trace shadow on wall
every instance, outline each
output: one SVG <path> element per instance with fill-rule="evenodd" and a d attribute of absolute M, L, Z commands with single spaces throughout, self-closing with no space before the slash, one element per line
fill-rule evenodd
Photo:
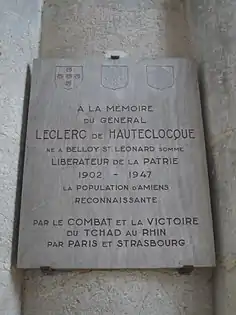
<path fill-rule="evenodd" d="M 18 162 L 17 177 L 17 181 L 15 201 L 15 212 L 13 226 L 13 234 L 12 245 L 11 260 L 12 266 L 15 267 L 17 262 L 18 239 L 19 229 L 20 212 L 21 204 L 22 185 L 23 175 L 24 162 L 25 150 L 26 137 L 27 125 L 28 111 L 30 98 L 31 78 L 31 72 L 30 67 L 31 66 L 27 65 L 26 74 L 25 87 L 24 96 L 23 109 L 22 120 L 20 140 L 20 148 Z"/>

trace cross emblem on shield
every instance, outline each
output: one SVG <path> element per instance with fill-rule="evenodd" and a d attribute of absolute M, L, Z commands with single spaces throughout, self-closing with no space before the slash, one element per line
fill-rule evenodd
<path fill-rule="evenodd" d="M 59 88 L 63 88 L 69 90 L 76 88 L 79 86 L 83 79 L 83 67 L 81 66 L 57 66 L 56 68 L 55 81 L 57 87 Z"/>

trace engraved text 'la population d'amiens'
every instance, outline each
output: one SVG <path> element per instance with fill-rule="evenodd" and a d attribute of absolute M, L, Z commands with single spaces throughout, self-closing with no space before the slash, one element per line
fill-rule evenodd
<path fill-rule="evenodd" d="M 88 57 L 83 60 L 35 60 L 33 69 L 31 99 L 29 109 L 19 237 L 18 268 L 39 268 L 45 266 L 56 269 L 179 268 L 183 266 L 207 267 L 215 265 L 214 247 L 211 212 L 201 111 L 195 66 L 190 61 L 182 59 L 160 59 L 135 62 L 128 58 L 95 60 Z"/>

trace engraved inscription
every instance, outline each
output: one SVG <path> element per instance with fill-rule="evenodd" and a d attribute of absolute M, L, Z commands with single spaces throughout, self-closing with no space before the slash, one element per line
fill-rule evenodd
<path fill-rule="evenodd" d="M 102 60 L 86 59 L 82 62 L 68 61 L 48 60 L 40 61 L 36 68 L 40 76 L 33 84 L 33 100 L 30 104 L 20 226 L 18 264 L 22 268 L 37 268 L 41 266 L 49 266 L 53 269 L 108 268 L 178 268 L 185 265 L 204 267 L 214 265 L 214 248 L 203 132 L 196 74 L 191 62 L 181 59 L 154 60 L 137 62 L 124 58 L 121 65 L 117 64 L 120 60 Z M 56 71 L 56 86 L 52 78 Z M 173 83 L 178 79 L 178 85 Z"/>

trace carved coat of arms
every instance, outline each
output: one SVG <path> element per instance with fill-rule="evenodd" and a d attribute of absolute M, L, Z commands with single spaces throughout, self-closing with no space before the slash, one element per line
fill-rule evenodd
<path fill-rule="evenodd" d="M 101 76 L 101 83 L 104 88 L 115 90 L 127 87 L 128 83 L 128 66 L 120 65 L 102 65 Z"/>
<path fill-rule="evenodd" d="M 81 66 L 57 66 L 56 68 L 55 81 L 57 87 L 62 88 L 69 90 L 75 88 L 79 86 L 83 79 L 83 67 Z"/>
<path fill-rule="evenodd" d="M 155 89 L 160 90 L 164 90 L 170 88 L 174 85 L 174 68 L 175 67 L 171 66 L 152 65 L 146 67 L 147 81 L 148 86 Z"/>

